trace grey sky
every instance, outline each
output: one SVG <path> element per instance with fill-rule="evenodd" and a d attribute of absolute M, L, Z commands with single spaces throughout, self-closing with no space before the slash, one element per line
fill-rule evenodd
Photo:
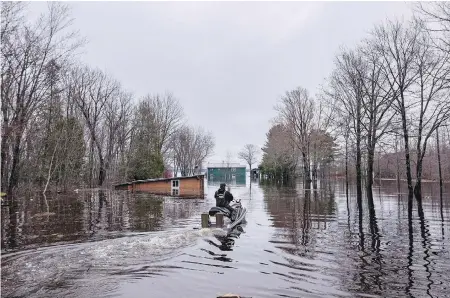
<path fill-rule="evenodd" d="M 125 88 L 133 92 L 137 98 L 147 93 L 171 91 L 181 101 L 190 124 L 201 126 L 213 133 L 216 140 L 215 154 L 209 161 L 224 161 L 227 150 L 231 150 L 237 162 L 237 152 L 247 143 L 263 146 L 271 119 L 275 116 L 274 107 L 278 98 L 287 90 L 300 86 L 306 87 L 313 95 L 332 70 L 334 55 L 342 44 L 350 47 L 362 39 L 373 26 L 389 17 L 411 16 L 410 3 L 400 2 L 131 2 L 70 2 L 76 28 L 89 40 L 80 59 L 90 65 L 103 69 L 119 80 Z M 43 3 L 34 3 L 32 7 L 43 7 Z"/>

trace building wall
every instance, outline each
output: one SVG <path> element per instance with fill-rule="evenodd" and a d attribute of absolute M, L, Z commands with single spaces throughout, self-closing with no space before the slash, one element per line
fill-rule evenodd
<path fill-rule="evenodd" d="M 170 193 L 171 189 L 171 182 L 172 181 L 169 180 L 165 181 L 156 181 L 139 183 L 135 183 L 133 186 L 133 190 L 136 191 L 144 191 L 163 194 L 164 193 Z"/>
<path fill-rule="evenodd" d="M 137 191 L 141 191 L 148 192 L 156 194 L 171 195 L 172 193 L 172 180 L 179 180 L 179 191 L 178 195 L 173 195 L 182 197 L 185 196 L 204 196 L 204 181 L 203 177 L 196 178 L 196 177 L 189 178 L 179 179 L 174 178 L 170 180 L 158 181 L 153 181 L 137 183 L 134 183 L 128 187 L 128 190 Z M 125 189 L 123 188 L 116 188 L 117 189 Z"/>
<path fill-rule="evenodd" d="M 191 179 L 183 179 L 179 180 L 180 192 L 180 196 L 199 196 L 204 194 L 204 179 L 199 179 L 193 178 Z"/>
<path fill-rule="evenodd" d="M 208 168 L 208 181 L 220 182 L 224 182 L 232 180 L 232 175 L 234 175 L 236 180 L 236 183 L 241 184 L 245 184 L 246 182 L 246 168 L 244 167 L 238 167 L 230 168 L 222 167 L 220 168 L 216 167 L 210 167 L 212 168 Z"/>

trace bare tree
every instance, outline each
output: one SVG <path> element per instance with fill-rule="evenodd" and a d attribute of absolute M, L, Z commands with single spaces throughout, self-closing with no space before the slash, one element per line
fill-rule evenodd
<path fill-rule="evenodd" d="M 12 191 L 18 185 L 20 174 L 20 162 L 24 135 L 30 120 L 46 99 L 47 91 L 50 87 L 46 78 L 45 68 L 51 60 L 65 61 L 75 49 L 81 45 L 80 41 L 74 32 L 69 30 L 71 23 L 68 12 L 68 6 L 60 3 L 53 3 L 49 4 L 48 14 L 41 17 L 36 24 L 30 25 L 25 22 L 17 23 L 20 13 L 15 9 L 20 7 L 13 4 L 6 4 L 2 4 L 2 55 L 1 86 L 3 122 L 2 155 L 2 176 L 9 172 L 9 179 L 3 176 L 2 187 L 8 184 L 8 191 Z M 6 147 L 10 145 L 12 148 L 10 157 Z M 6 163 L 8 163 L 8 171 L 6 171 Z M 4 21 L 3 16 L 7 16 Z"/>
<path fill-rule="evenodd" d="M 196 129 L 186 126 L 184 126 L 177 132 L 172 141 L 171 145 L 175 154 L 176 167 L 179 168 L 182 176 L 186 176 L 193 175 L 195 172 L 196 166 L 201 167 L 206 158 L 212 154 L 214 146 L 214 139 L 210 132 L 204 132 L 201 128 Z"/>
<path fill-rule="evenodd" d="M 315 106 L 313 100 L 306 89 L 300 87 L 294 90 L 288 91 L 281 99 L 281 103 L 275 107 L 279 113 L 280 119 L 287 129 L 291 129 L 291 135 L 295 144 L 300 151 L 302 156 L 303 168 L 303 177 L 308 185 L 311 181 L 311 169 L 310 165 L 311 161 L 310 156 L 311 134 L 314 126 L 313 119 L 314 121 L 314 110 Z"/>
<path fill-rule="evenodd" d="M 231 162 L 232 158 L 232 154 L 233 155 L 231 151 L 229 150 L 227 150 L 225 160 L 225 164 L 226 162 L 227 167 L 230 167 Z"/>
<path fill-rule="evenodd" d="M 74 99 L 77 106 L 83 115 L 90 139 L 90 152 L 91 174 L 93 167 L 93 155 L 96 150 L 99 164 L 98 168 L 97 185 L 102 186 L 105 180 L 109 165 L 105 158 L 107 154 L 105 149 L 104 142 L 109 136 L 105 135 L 106 131 L 104 128 L 105 114 L 108 106 L 118 99 L 120 95 L 120 84 L 99 70 L 93 70 L 86 68 L 75 70 L 78 77 L 77 93 Z"/>
<path fill-rule="evenodd" d="M 440 146 L 439 131 L 439 127 L 437 127 L 436 130 L 436 145 L 437 153 L 438 167 L 439 181 L 440 197 L 441 203 L 442 205 L 443 193 L 443 185 L 442 172 L 441 157 Z"/>
<path fill-rule="evenodd" d="M 397 114 L 392 107 L 395 97 L 394 90 L 387 82 L 387 78 L 384 74 L 383 69 L 384 62 L 379 52 L 373 51 L 374 46 L 371 39 L 366 45 L 360 49 L 364 65 L 364 69 L 358 68 L 357 70 L 360 77 L 364 92 L 363 103 L 363 116 L 365 119 L 361 123 L 366 134 L 367 154 L 367 193 L 370 199 L 372 195 L 375 150 L 381 138 L 391 130 L 392 126 L 392 122 Z"/>
<path fill-rule="evenodd" d="M 329 96 L 334 100 L 333 108 L 338 116 L 334 119 L 337 125 L 349 124 L 350 131 L 354 134 L 356 149 L 356 162 L 355 166 L 356 170 L 357 197 L 359 202 L 362 198 L 362 143 L 364 107 L 364 97 L 365 93 L 363 85 L 363 79 L 359 73 L 366 73 L 366 66 L 359 52 L 352 51 L 343 51 L 336 59 L 336 68 L 332 74 L 330 82 L 330 87 Z M 345 119 L 349 121 L 343 122 L 338 119 Z"/>
<path fill-rule="evenodd" d="M 423 22 L 427 25 L 427 29 L 429 33 L 433 36 L 433 44 L 441 50 L 445 52 L 450 52 L 450 3 L 445 1 L 440 2 L 429 2 L 425 4 L 422 2 L 417 2 L 416 5 L 415 10 L 419 15 Z"/>
<path fill-rule="evenodd" d="M 4 45 L 11 41 L 10 39 L 17 31 L 20 25 L 24 20 L 23 12 L 25 8 L 23 2 L 9 1 L 5 1 L 1 3 L 1 40 L 3 45 Z M 2 46 L 2 50 L 14 50 L 8 47 L 4 48 Z"/>
<path fill-rule="evenodd" d="M 110 169 L 111 165 L 117 161 L 119 152 L 120 150 L 124 151 L 123 147 L 127 142 L 127 138 L 129 135 L 129 130 L 128 126 L 131 116 L 131 94 L 127 92 L 122 91 L 117 94 L 117 99 L 107 102 L 104 114 L 105 119 L 104 124 L 104 130 L 106 130 L 105 159 L 105 169 Z M 114 167 L 112 173 L 109 174 L 115 175 Z"/>
<path fill-rule="evenodd" d="M 171 138 L 183 124 L 184 120 L 184 114 L 183 109 L 178 100 L 170 92 L 163 95 L 157 94 L 153 96 L 152 95 L 148 95 L 143 98 L 143 101 L 147 102 L 149 107 L 149 112 L 152 116 L 154 137 L 154 143 L 158 152 L 164 155 L 169 149 L 169 144 Z"/>
<path fill-rule="evenodd" d="M 383 74 L 386 78 L 387 83 L 394 93 L 395 101 L 395 107 L 401 116 L 404 144 L 406 170 L 409 198 L 413 196 L 410 149 L 410 134 L 408 126 L 408 119 L 407 112 L 412 103 L 408 99 L 408 92 L 418 76 L 414 63 L 419 45 L 418 40 L 420 29 L 417 23 L 408 27 L 398 21 L 393 22 L 389 22 L 385 25 L 377 26 L 372 34 L 374 38 L 374 51 L 377 51 L 383 61 Z"/>
<path fill-rule="evenodd" d="M 450 117 L 450 67 L 448 67 L 450 60 L 450 52 L 438 51 L 432 46 L 430 36 L 425 33 L 419 36 L 420 45 L 417 49 L 417 55 L 414 63 L 417 73 L 417 78 L 412 86 L 412 98 L 419 104 L 415 107 L 411 108 L 410 113 L 418 116 L 418 121 L 413 122 L 412 132 L 416 138 L 416 183 L 414 187 L 414 192 L 417 198 L 421 200 L 421 185 L 423 166 L 423 160 L 427 150 L 428 141 L 438 127 L 447 121 Z"/>
<path fill-rule="evenodd" d="M 246 144 L 242 150 L 238 153 L 238 157 L 247 163 L 249 166 L 250 174 L 252 170 L 252 165 L 256 163 L 257 159 L 258 149 L 254 144 Z"/>

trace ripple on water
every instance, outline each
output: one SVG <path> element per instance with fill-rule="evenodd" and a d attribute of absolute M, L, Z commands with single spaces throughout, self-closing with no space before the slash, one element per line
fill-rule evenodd
<path fill-rule="evenodd" d="M 127 275 L 133 278 L 158 275 L 164 276 L 164 272 L 177 269 L 177 266 L 140 266 L 140 264 L 160 262 L 177 256 L 182 248 L 195 245 L 197 240 L 208 235 L 212 235 L 213 231 L 208 229 L 194 230 L 190 229 L 182 232 L 168 232 L 164 234 L 154 233 L 132 237 L 125 237 L 81 244 L 49 247 L 43 249 L 21 252 L 2 257 L 2 270 L 4 278 L 2 280 L 3 294 L 19 296 L 33 294 L 39 295 L 38 291 L 52 290 L 60 287 L 65 288 L 70 287 L 74 280 L 80 279 L 84 282 L 89 281 L 103 285 L 110 285 L 106 281 L 110 280 L 112 276 Z M 12 286 L 20 282 L 30 286 L 17 288 Z M 99 282 L 104 279 L 105 283 Z"/>

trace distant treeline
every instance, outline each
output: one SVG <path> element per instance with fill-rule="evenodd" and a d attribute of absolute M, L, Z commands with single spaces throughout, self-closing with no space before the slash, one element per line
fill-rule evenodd
<path fill-rule="evenodd" d="M 211 154 L 214 146 L 213 136 L 199 128 L 192 128 L 185 123 L 183 109 L 179 101 L 171 93 L 147 95 L 138 100 L 116 80 L 101 70 L 84 65 L 75 59 L 79 49 L 86 43 L 72 28 L 68 6 L 58 2 L 49 3 L 47 12 L 34 22 L 28 20 L 25 2 L 1 2 L 1 92 L 2 108 L 1 173 L 1 187 L 3 191 L 32 188 L 65 190 L 69 187 L 95 187 L 126 180 L 160 177 L 169 164 L 174 165 L 174 172 L 180 171 L 184 175 L 192 174 L 196 165 L 200 166 L 207 156 Z"/>
<path fill-rule="evenodd" d="M 335 67 L 315 99 L 302 87 L 286 92 L 277 105 L 278 116 L 274 125 L 268 133 L 261 167 L 265 176 L 283 178 L 299 175 L 308 183 L 318 178 L 318 172 L 335 175 L 340 173 L 349 179 L 356 178 L 357 194 L 361 199 L 364 184 L 368 193 L 372 193 L 373 177 L 400 177 L 406 179 L 410 196 L 415 194 L 420 201 L 422 179 L 448 179 L 450 175 L 450 139 L 449 135 L 450 111 L 450 2 L 445 2 L 415 3 L 413 19 L 407 21 L 389 20 L 377 26 L 353 49 L 342 48 L 335 58 Z"/>

